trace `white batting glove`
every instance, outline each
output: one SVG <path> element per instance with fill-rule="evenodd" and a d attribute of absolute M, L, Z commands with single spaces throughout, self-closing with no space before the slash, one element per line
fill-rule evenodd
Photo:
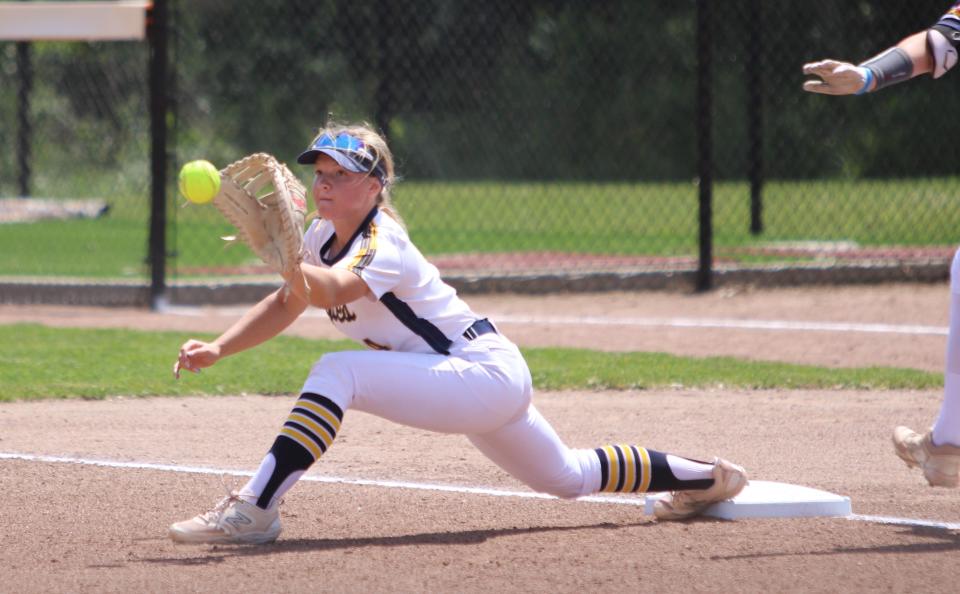
<path fill-rule="evenodd" d="M 868 91 L 873 82 L 873 73 L 867 68 L 834 60 L 825 60 L 817 62 L 809 63 L 803 66 L 803 74 L 816 76 L 823 80 L 808 80 L 803 83 L 803 90 L 810 92 L 832 95 L 839 95 L 862 94 Z"/>

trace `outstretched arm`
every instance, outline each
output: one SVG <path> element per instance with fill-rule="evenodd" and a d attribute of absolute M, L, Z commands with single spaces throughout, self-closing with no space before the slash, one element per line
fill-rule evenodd
<path fill-rule="evenodd" d="M 180 370 L 198 371 L 203 368 L 211 366 L 223 357 L 243 351 L 262 343 L 279 334 L 301 315 L 306 308 L 306 303 L 301 300 L 285 298 L 283 288 L 264 298 L 215 340 L 210 343 L 193 339 L 186 341 L 180 349 L 178 359 L 173 368 L 175 377 L 179 378 Z"/>
<path fill-rule="evenodd" d="M 824 94 L 839 95 L 861 94 L 878 90 L 930 72 L 934 78 L 939 78 L 956 64 L 960 45 L 960 2 L 957 2 L 932 28 L 916 33 L 904 39 L 894 46 L 858 65 L 843 61 L 827 60 L 805 64 L 803 68 L 804 74 L 820 78 L 805 81 L 803 87 L 806 91 Z"/>
<path fill-rule="evenodd" d="M 840 95 L 861 94 L 882 88 L 877 85 L 888 86 L 932 71 L 932 60 L 926 40 L 928 33 L 924 31 L 909 36 L 893 47 L 864 62 L 860 65 L 830 59 L 803 65 L 803 74 L 817 76 L 822 80 L 806 80 L 803 85 L 804 90 L 821 94 Z"/>

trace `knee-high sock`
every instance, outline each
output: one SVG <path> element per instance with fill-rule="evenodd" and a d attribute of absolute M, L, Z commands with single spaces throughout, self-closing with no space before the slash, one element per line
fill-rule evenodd
<path fill-rule="evenodd" d="M 600 461 L 601 479 L 600 492 L 653 492 L 706 489 L 712 486 L 714 482 L 712 475 L 713 464 L 684 458 L 636 446 L 626 445 L 609 445 L 594 450 Z"/>
<path fill-rule="evenodd" d="M 329 399 L 316 394 L 303 393 L 295 404 L 275 441 L 254 476 L 240 491 L 241 496 L 255 501 L 256 505 L 264 509 L 268 508 L 293 486 L 302 474 L 330 447 L 339 429 L 344 414 L 339 406 Z"/>

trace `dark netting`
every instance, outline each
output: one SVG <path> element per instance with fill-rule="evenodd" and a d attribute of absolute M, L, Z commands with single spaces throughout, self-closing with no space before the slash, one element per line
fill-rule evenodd
<path fill-rule="evenodd" d="M 716 32 L 716 142 L 715 265 L 782 269 L 791 282 L 877 278 L 869 272 L 886 269 L 901 273 L 930 264 L 944 273 L 955 248 L 960 211 L 954 203 L 958 185 L 948 139 L 960 122 L 948 115 L 956 88 L 954 79 L 934 81 L 928 76 L 865 96 L 833 97 L 802 92 L 802 63 L 829 58 L 859 63 L 936 22 L 950 5 L 942 1 L 896 2 L 804 2 L 782 7 L 758 0 L 723 2 Z M 751 199 L 750 174 L 759 168 L 763 175 L 752 186 L 762 190 Z"/>
<path fill-rule="evenodd" d="M 750 270 L 788 282 L 812 282 L 823 278 L 857 280 L 860 269 L 895 271 L 930 263 L 944 270 L 956 239 L 958 182 L 952 171 L 951 129 L 960 124 L 949 112 L 958 74 L 933 82 L 929 77 L 863 97 L 825 97 L 802 92 L 802 63 L 827 57 L 859 62 L 936 21 L 948 5 L 943 1 L 807 2 L 784 5 L 756 0 L 713 2 L 709 30 L 697 32 L 698 1 L 427 0 L 363 3 L 340 0 L 173 0 L 171 6 L 170 50 L 169 279 L 175 282 L 271 275 L 243 245 L 225 249 L 219 237 L 231 231 L 213 207 L 187 206 L 175 191 L 175 173 L 181 164 L 201 157 L 223 166 L 251 152 L 268 152 L 289 163 L 309 187 L 310 172 L 293 161 L 326 119 L 370 121 L 388 136 L 403 178 L 394 196 L 415 242 L 448 276 L 567 275 L 611 272 L 612 285 L 635 274 L 696 271 L 699 252 L 698 124 L 711 122 L 713 186 L 713 270 Z M 144 276 L 149 210 L 149 127 L 146 43 L 37 43 L 30 44 L 30 197 L 103 199 L 111 210 L 95 218 L 7 223 L 0 225 L 0 275 Z M 0 42 L 0 139 L 6 147 L 19 147 L 18 94 L 24 79 L 17 43 Z M 713 52 L 710 118 L 697 112 L 698 42 L 704 34 Z M 20 150 L 0 153 L 0 197 L 20 196 Z"/>
<path fill-rule="evenodd" d="M 692 52 L 694 3 L 437 1 L 358 4 L 350 2 L 204 2 L 201 9 L 176 14 L 176 65 L 178 77 L 178 159 L 208 157 L 221 165 L 247 152 L 264 150 L 290 163 L 326 118 L 369 121 L 387 134 L 403 177 L 395 201 L 416 243 L 448 274 L 579 273 L 606 270 L 694 268 L 696 252 L 695 132 L 693 125 L 695 56 Z M 192 207 L 177 211 L 178 277 L 257 270 L 248 250 L 216 248 L 217 235 L 226 232 L 214 211 Z M 668 35 L 639 35 L 637 25 L 652 21 Z M 310 169 L 296 168 L 309 185 Z"/>
<path fill-rule="evenodd" d="M 0 42 L 0 145 L 0 245 L 0 275 L 143 279 L 146 275 L 150 140 L 147 79 L 148 46 L 142 42 L 34 42 L 27 44 Z"/>

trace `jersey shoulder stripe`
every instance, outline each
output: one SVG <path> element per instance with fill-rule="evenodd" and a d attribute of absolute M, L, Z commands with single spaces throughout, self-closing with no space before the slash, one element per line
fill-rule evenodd
<path fill-rule="evenodd" d="M 376 254 L 378 237 L 378 227 L 372 219 L 362 235 L 362 239 L 357 253 L 351 262 L 347 267 L 348 270 L 358 275 L 362 272 L 364 268 L 370 264 Z"/>

